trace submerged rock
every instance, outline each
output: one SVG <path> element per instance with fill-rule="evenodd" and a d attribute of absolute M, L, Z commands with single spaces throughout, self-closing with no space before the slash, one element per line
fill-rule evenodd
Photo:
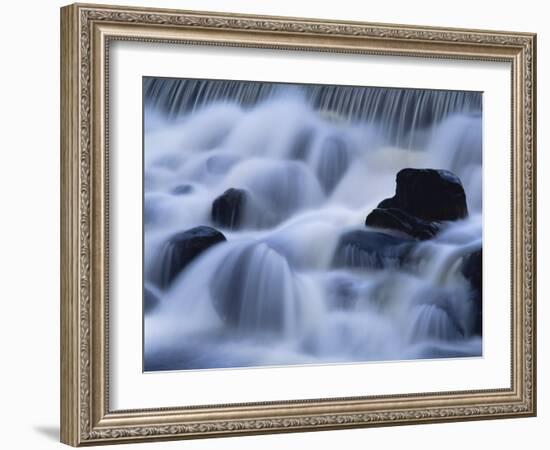
<path fill-rule="evenodd" d="M 426 169 L 416 169 L 409 168 L 399 171 L 396 177 L 396 194 L 391 198 L 385 199 L 377 207 L 385 209 L 391 208 L 399 209 L 411 215 L 427 221 L 450 221 L 465 218 L 468 214 L 465 192 L 459 178 L 451 172 L 446 170 Z"/>
<path fill-rule="evenodd" d="M 199 226 L 176 234 L 169 238 L 163 247 L 159 256 L 160 261 L 158 263 L 159 271 L 158 284 L 162 287 L 167 287 L 173 280 L 188 264 L 205 251 L 215 245 L 226 240 L 225 236 L 219 231 L 214 228 L 206 226 Z"/>
<path fill-rule="evenodd" d="M 143 305 L 144 313 L 148 313 L 152 311 L 158 307 L 160 303 L 160 300 L 156 294 L 148 287 L 144 285 L 143 296 Z"/>
<path fill-rule="evenodd" d="M 350 159 L 346 141 L 339 137 L 335 136 L 330 136 L 324 140 L 319 151 L 319 157 L 316 172 L 325 193 L 330 194 L 336 186 L 349 167 Z"/>
<path fill-rule="evenodd" d="M 242 189 L 231 188 L 215 199 L 212 205 L 211 216 L 213 222 L 219 226 L 231 229 L 238 229 L 243 220 L 245 206 L 247 199 L 247 195 L 246 191 Z"/>
<path fill-rule="evenodd" d="M 466 195 L 458 177 L 447 170 L 425 169 L 403 169 L 397 173 L 395 195 L 380 202 L 376 208 L 366 218 L 364 225 L 400 231 L 420 240 L 431 239 L 440 231 L 440 222 L 461 219 L 468 215 L 468 209 L 466 205 Z"/>
<path fill-rule="evenodd" d="M 404 263 L 410 251 L 414 245 L 414 240 L 390 235 L 383 233 L 357 230 L 346 233 L 342 235 L 338 244 L 333 261 L 334 267 L 346 267 L 380 269 L 390 267 L 398 267 Z"/>
<path fill-rule="evenodd" d="M 232 153 L 219 153 L 211 156 L 206 160 L 205 168 L 209 174 L 221 175 L 225 174 L 240 160 L 240 156 Z"/>
<path fill-rule="evenodd" d="M 481 249 L 470 254 L 464 258 L 460 268 L 462 274 L 470 283 L 472 290 L 472 299 L 474 304 L 475 310 L 474 328 L 473 332 L 478 335 L 482 335 L 482 249 Z"/>
<path fill-rule="evenodd" d="M 193 186 L 189 184 L 182 184 L 176 186 L 172 189 L 171 193 L 175 195 L 186 195 L 192 193 L 194 190 Z"/>
<path fill-rule="evenodd" d="M 318 179 L 306 163 L 299 161 L 263 161 L 259 163 L 254 163 L 249 166 L 252 175 L 243 176 L 243 181 L 249 190 L 248 197 L 256 203 L 251 206 L 250 211 L 254 217 L 252 222 L 262 228 L 273 226 L 278 224 L 285 220 L 293 214 L 306 208 L 312 208 L 320 205 L 324 199 L 323 191 Z M 249 206 L 247 203 L 246 208 L 248 221 Z"/>
<path fill-rule="evenodd" d="M 212 278 L 210 290 L 214 308 L 223 322 L 240 332 L 269 333 L 282 333 L 293 327 L 288 322 L 290 316 L 300 323 L 301 311 L 299 304 L 299 291 L 295 281 L 294 274 L 286 258 L 265 243 L 259 243 L 243 247 L 238 247 L 229 253 Z"/>
<path fill-rule="evenodd" d="M 430 239 L 436 235 L 440 228 L 440 224 L 435 221 L 427 221 L 411 215 L 404 211 L 396 208 L 376 208 L 366 217 L 365 225 L 373 227 L 397 230 L 405 233 L 415 238 L 422 240 Z"/>

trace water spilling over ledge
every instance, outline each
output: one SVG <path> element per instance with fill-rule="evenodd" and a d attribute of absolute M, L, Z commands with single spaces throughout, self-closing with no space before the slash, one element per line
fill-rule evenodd
<path fill-rule="evenodd" d="M 326 117 L 339 121 L 360 121 L 384 126 L 386 138 L 401 146 L 412 139 L 411 130 L 427 128 L 456 113 L 479 116 L 482 108 L 481 96 L 480 92 L 347 86 L 321 85 L 287 84 L 247 81 L 155 78 L 146 77 L 144 81 L 144 101 L 146 106 L 163 112 L 166 118 L 175 119 L 197 111 L 213 103 L 234 103 L 248 109 L 268 100 L 283 96 L 300 97 L 315 110 Z"/>
<path fill-rule="evenodd" d="M 147 300 L 144 325 L 144 362 L 147 371 L 372 361 L 481 355 L 482 147 L 481 94 L 472 92 L 277 84 L 250 82 L 145 78 L 144 83 L 144 269 Z"/>

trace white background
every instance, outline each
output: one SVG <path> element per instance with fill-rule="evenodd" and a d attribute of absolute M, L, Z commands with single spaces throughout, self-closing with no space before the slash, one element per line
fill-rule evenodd
<path fill-rule="evenodd" d="M 1 150 L 0 178 L 1 208 L 0 259 L 2 263 L 2 312 L 1 316 L 2 369 L 0 382 L 3 426 L 2 448 L 58 449 L 59 387 L 59 90 L 59 1 L 29 1 L 18 5 L 14 2 L 3 6 L 2 43 L 2 94 L 0 98 Z M 340 445 L 349 448 L 438 448 L 455 449 L 493 447 L 503 448 L 544 448 L 550 422 L 548 411 L 548 354 L 545 350 L 550 338 L 546 322 L 550 320 L 549 309 L 545 302 L 549 285 L 544 281 L 547 264 L 542 256 L 549 243 L 545 230 L 549 228 L 548 202 L 539 201 L 538 228 L 541 232 L 538 241 L 539 267 L 539 414 L 537 418 L 372 429 L 150 444 L 141 444 L 145 448 L 233 449 L 280 448 L 333 448 Z M 543 10 L 544 1 L 484 2 L 466 0 L 459 2 L 413 1 L 359 2 L 351 0 L 324 3 L 293 0 L 248 1 L 244 0 L 134 1 L 133 5 L 243 12 L 267 14 L 480 28 L 538 31 L 539 74 L 538 101 L 539 140 L 538 174 L 544 174 L 549 160 L 544 148 L 549 145 L 544 126 L 550 119 L 548 91 L 545 81 L 550 75 L 550 67 L 545 57 L 548 52 L 547 12 Z M 550 183 L 543 175 L 539 177 L 539 199 L 544 199 Z"/>

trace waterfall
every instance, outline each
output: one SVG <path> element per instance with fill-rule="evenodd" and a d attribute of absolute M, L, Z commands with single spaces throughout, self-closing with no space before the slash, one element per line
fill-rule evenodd
<path fill-rule="evenodd" d="M 222 104 L 227 103 L 240 105 L 245 108 L 250 108 L 267 100 L 282 96 L 300 97 L 313 108 L 328 117 L 332 116 L 342 121 L 357 121 L 380 124 L 384 130 L 386 138 L 395 143 L 412 145 L 420 136 L 419 129 L 424 129 L 456 113 L 477 116 L 481 113 L 481 95 L 476 92 L 454 91 L 439 91 L 420 89 L 383 88 L 367 87 L 320 85 L 286 84 L 263 82 L 246 82 L 226 80 L 176 79 L 146 77 L 143 87 L 145 106 L 162 112 L 169 118 L 175 118 L 194 112 L 212 103 Z"/>
<path fill-rule="evenodd" d="M 481 355 L 481 338 L 475 329 L 476 299 L 461 268 L 469 255 L 482 248 L 482 154 L 481 93 L 470 92 L 343 86 L 298 85 L 257 82 L 144 78 L 144 281 L 149 301 L 144 319 L 144 362 L 147 371 L 298 364 L 312 364 Z M 436 237 L 421 242 L 403 234 L 365 227 L 365 217 L 384 199 L 394 195 L 396 172 L 407 167 L 451 170 L 462 180 L 468 204 L 469 217 L 441 224 Z M 200 239 L 188 245 L 184 232 L 196 229 Z M 187 258 L 176 256 L 184 245 Z"/>

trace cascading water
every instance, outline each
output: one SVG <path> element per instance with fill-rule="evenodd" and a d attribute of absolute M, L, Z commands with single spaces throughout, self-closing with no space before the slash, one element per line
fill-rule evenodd
<path fill-rule="evenodd" d="M 156 299 L 144 311 L 144 358 L 146 371 L 300 364 L 317 364 L 481 355 L 481 336 L 476 324 L 475 296 L 462 268 L 467 257 L 481 248 L 482 229 L 481 138 L 481 93 L 464 92 L 351 87 L 287 85 L 255 82 L 184 80 L 147 78 L 144 82 L 144 248 L 145 300 Z M 432 239 L 417 241 L 401 233 L 365 227 L 365 218 L 382 200 L 394 194 L 396 174 L 403 168 L 449 169 L 463 181 L 469 215 L 463 219 L 441 223 L 439 232 Z M 345 243 L 366 230 L 382 250 L 373 255 Z M 197 228 L 202 241 L 186 241 L 188 231 Z M 190 258 L 175 257 L 182 251 Z"/>

